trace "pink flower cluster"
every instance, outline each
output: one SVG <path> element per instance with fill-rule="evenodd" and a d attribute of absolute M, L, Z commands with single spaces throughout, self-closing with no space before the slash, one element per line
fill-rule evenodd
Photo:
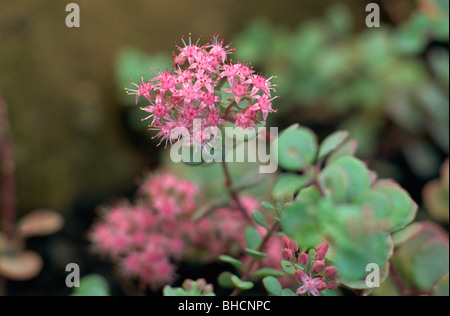
<path fill-rule="evenodd" d="M 94 226 L 90 234 L 90 238 L 96 251 L 119 264 L 125 276 L 139 280 L 143 283 L 155 288 L 174 282 L 177 265 L 181 260 L 207 263 L 217 260 L 219 255 L 225 253 L 236 256 L 244 249 L 245 243 L 243 233 L 245 226 L 249 224 L 247 218 L 240 212 L 231 207 L 224 207 L 215 211 L 213 215 L 194 222 L 191 217 L 198 208 L 197 202 L 200 196 L 197 186 L 192 182 L 182 180 L 170 173 L 164 173 L 148 177 L 139 188 L 136 202 L 133 206 L 129 201 L 111 208 Z M 250 212 L 256 208 L 257 202 L 253 197 L 242 198 L 243 207 Z"/>
<path fill-rule="evenodd" d="M 209 135 L 203 135 L 206 130 L 214 131 L 224 125 L 228 121 L 243 129 L 250 127 L 254 127 L 262 121 L 266 121 L 268 114 L 275 111 L 272 107 L 272 101 L 277 97 L 272 97 L 271 93 L 275 86 L 265 77 L 256 73 L 248 64 L 244 63 L 227 62 L 228 56 L 235 51 L 215 34 L 210 43 L 202 46 L 199 45 L 200 39 L 194 44 L 190 36 L 187 44 L 183 38 L 184 47 L 176 46 L 178 53 L 174 57 L 174 71 L 158 71 L 154 78 L 147 81 L 142 78 L 140 83 L 133 83 L 136 89 L 126 89 L 127 93 L 136 96 L 136 104 L 142 96 L 151 104 L 141 109 L 149 114 L 144 120 L 151 120 L 148 130 L 154 130 L 158 132 L 157 136 L 163 141 L 172 143 L 171 134 L 175 128 L 181 128 L 189 130 L 192 136 L 194 120 L 199 120 L 201 124 L 200 135 L 194 135 L 193 139 L 197 139 L 197 142 L 204 143 L 211 140 Z"/>
<path fill-rule="evenodd" d="M 289 261 L 295 266 L 300 268 L 294 272 L 295 279 L 301 284 L 296 293 L 297 295 L 320 296 L 320 292 L 327 289 L 332 291 L 338 289 L 338 275 L 336 267 L 328 263 L 325 258 L 329 249 L 329 245 L 326 243 L 320 245 L 317 249 L 315 254 L 312 258 L 306 253 L 298 253 L 299 251 L 298 245 L 287 236 L 283 236 L 282 242 L 283 244 L 282 255 L 284 260 Z"/>

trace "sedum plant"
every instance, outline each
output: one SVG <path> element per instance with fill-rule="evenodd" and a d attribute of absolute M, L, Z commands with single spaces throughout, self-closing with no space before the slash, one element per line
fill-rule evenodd
<path fill-rule="evenodd" d="M 270 140 L 270 149 L 277 159 L 279 173 L 261 178 L 253 176 L 247 162 L 239 168 L 240 184 L 235 181 L 239 163 L 221 162 L 220 167 L 203 162 L 182 166 L 167 162 L 166 167 L 176 173 L 163 176 L 153 175 L 139 188 L 141 193 L 134 202 L 108 211 L 94 228 L 91 236 L 98 251 L 108 256 L 122 267 L 124 277 L 135 278 L 155 289 L 165 286 L 163 294 L 172 296 L 213 295 L 207 280 L 187 281 L 179 288 L 169 287 L 176 279 L 177 264 L 189 260 L 199 261 L 205 254 L 209 261 L 220 260 L 230 268 L 219 275 L 217 283 L 233 296 L 252 293 L 261 282 L 268 294 L 278 296 L 330 296 L 342 294 L 342 289 L 348 289 L 358 295 L 379 294 L 373 289 L 393 280 L 398 294 L 407 295 L 398 276 L 408 270 L 402 269 L 402 253 L 409 254 L 407 243 L 424 242 L 422 238 L 415 240 L 425 226 L 410 226 L 417 214 L 418 206 L 404 189 L 393 180 L 380 178 L 367 163 L 356 157 L 358 142 L 345 131 L 337 131 L 319 142 L 319 137 L 308 128 L 295 124 L 283 131 L 279 136 L 268 133 L 264 138 Z M 210 45 L 183 39 L 184 47 L 177 46 L 178 53 L 173 56 L 174 70 L 158 71 L 151 80 L 142 79 L 128 93 L 134 96 L 137 103 L 142 96 L 146 101 L 144 121 L 149 121 L 149 130 L 156 131 L 156 137 L 166 144 L 176 145 L 180 140 L 171 138 L 173 127 L 184 127 L 194 136 L 185 146 L 204 150 L 214 133 L 203 134 L 203 128 L 198 135 L 191 127 L 197 118 L 204 129 L 221 130 L 227 126 L 235 126 L 244 130 L 260 125 L 265 126 L 270 113 L 277 112 L 273 107 L 275 84 L 247 64 L 227 60 L 235 50 L 213 35 Z M 418 273 L 420 281 L 425 281 L 428 290 L 437 293 L 445 292 L 446 279 L 437 272 L 430 277 Z M 273 180 L 267 191 L 245 198 L 248 189 Z M 369 268 L 375 268 L 380 285 L 367 282 Z M 435 249 L 433 238 L 422 246 L 425 253 L 439 251 L 441 244 Z M 420 255 L 417 264 L 420 269 L 432 264 Z M 180 179 L 181 174 L 192 180 Z"/>

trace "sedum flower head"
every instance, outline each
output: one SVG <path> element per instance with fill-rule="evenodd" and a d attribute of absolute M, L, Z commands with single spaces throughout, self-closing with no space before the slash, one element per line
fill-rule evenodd
<path fill-rule="evenodd" d="M 181 126 L 193 132 L 193 120 L 200 120 L 202 130 L 219 128 L 228 122 L 244 129 L 265 123 L 269 113 L 276 111 L 272 108 L 272 102 L 276 97 L 271 96 L 276 86 L 270 82 L 274 77 L 268 78 L 255 72 L 248 64 L 229 61 L 229 57 L 234 51 L 230 44 L 226 44 L 218 35 L 213 35 L 209 44 L 200 45 L 201 37 L 194 43 L 190 35 L 187 41 L 182 36 L 182 46 L 175 44 L 178 52 L 174 56 L 174 69 L 170 71 L 158 71 L 151 80 L 146 80 L 142 77 L 140 82 L 136 83 L 132 82 L 134 89 L 126 89 L 128 94 L 135 95 L 137 104 L 141 96 L 147 100 L 148 105 L 141 108 L 146 114 L 145 118 L 149 123 L 149 130 L 157 131 L 156 137 L 167 144 L 179 140 L 171 138 L 171 130 Z M 211 140 L 207 138 L 201 138 L 202 143 Z"/>

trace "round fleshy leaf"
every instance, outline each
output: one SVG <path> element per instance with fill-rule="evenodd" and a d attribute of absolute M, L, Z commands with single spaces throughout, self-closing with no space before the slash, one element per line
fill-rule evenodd
<path fill-rule="evenodd" d="M 319 161 L 323 159 L 342 145 L 348 137 L 349 133 L 345 131 L 338 131 L 327 137 L 322 143 L 320 147 L 318 159 Z"/>
<path fill-rule="evenodd" d="M 285 210 L 282 216 L 281 223 L 281 227 L 286 234 L 303 246 L 308 247 L 306 246 L 313 247 L 320 243 L 321 237 L 314 209 L 313 210 L 314 205 L 306 202 L 292 202 Z"/>
<path fill-rule="evenodd" d="M 294 274 L 296 270 L 295 266 L 290 262 L 288 261 L 282 261 L 280 265 L 282 270 L 287 274 L 290 275 L 294 275 Z"/>
<path fill-rule="evenodd" d="M 412 222 L 417 212 L 417 209 L 415 204 L 412 200 L 409 194 L 398 185 L 390 185 L 388 186 L 377 187 L 376 191 L 383 194 L 386 198 L 389 203 L 389 223 L 391 232 L 399 231 L 404 228 Z"/>
<path fill-rule="evenodd" d="M 252 226 L 249 226 L 245 228 L 244 235 L 247 246 L 250 249 L 257 250 L 259 247 L 262 241 L 262 239 L 260 235 L 256 229 Z"/>
<path fill-rule="evenodd" d="M 345 201 L 348 194 L 349 185 L 349 181 L 348 176 L 344 169 L 338 166 L 330 165 L 325 168 L 320 174 L 318 178 L 319 185 L 326 196 L 330 197 L 337 203 L 341 203 Z"/>
<path fill-rule="evenodd" d="M 318 152 L 317 136 L 310 130 L 306 128 L 295 125 L 283 132 L 273 145 L 273 150 L 278 153 L 278 162 L 281 167 L 289 171 L 299 171 L 303 170 L 308 166 L 314 163 Z"/>
<path fill-rule="evenodd" d="M 301 176 L 293 174 L 284 174 L 279 176 L 276 182 L 272 191 L 272 196 L 273 194 L 274 199 L 279 200 L 293 196 L 309 184 L 311 180 L 311 176 L 307 175 Z"/>
<path fill-rule="evenodd" d="M 42 268 L 43 263 L 41 257 L 37 253 L 30 251 L 24 251 L 13 255 L 6 255 L 0 256 L 0 274 L 9 280 L 16 281 L 24 281 L 29 280 L 37 276 L 40 272 Z"/>
<path fill-rule="evenodd" d="M 284 277 L 285 275 L 284 273 L 278 270 L 271 268 L 270 268 L 264 267 L 266 268 L 262 268 L 253 274 L 253 277 L 258 278 L 262 278 L 270 276 L 275 277 Z"/>
<path fill-rule="evenodd" d="M 263 279 L 263 284 L 268 293 L 274 296 L 280 296 L 281 294 L 282 289 L 283 289 L 281 284 L 280 283 L 276 278 L 272 277 L 267 277 Z"/>
<path fill-rule="evenodd" d="M 244 250 L 246 254 L 247 254 L 251 257 L 255 259 L 264 259 L 268 257 L 268 255 L 264 253 L 251 249 L 248 248 Z"/>
<path fill-rule="evenodd" d="M 252 214 L 252 216 L 256 223 L 262 227 L 267 228 L 267 224 L 266 220 L 261 212 L 257 211 L 254 211 Z"/>
<path fill-rule="evenodd" d="M 242 290 L 249 290 L 253 288 L 254 286 L 255 285 L 251 282 L 247 281 L 243 281 L 238 277 L 236 275 L 232 275 L 231 278 L 231 282 L 238 288 Z"/>
<path fill-rule="evenodd" d="M 64 225 L 64 220 L 62 216 L 56 212 L 48 210 L 38 210 L 32 212 L 21 219 L 17 225 L 17 230 L 20 235 L 25 238 L 34 237 L 45 236 L 53 234 L 59 231 Z"/>
<path fill-rule="evenodd" d="M 396 247 L 398 247 L 407 242 L 421 231 L 421 225 L 419 224 L 413 224 L 400 231 L 393 234 L 392 233 L 392 238 L 394 242 Z"/>
<path fill-rule="evenodd" d="M 362 206 L 363 208 L 367 208 L 371 210 L 376 218 L 382 220 L 387 218 L 390 214 L 390 202 L 386 196 L 382 192 L 378 192 L 374 190 L 367 190 L 358 195 L 355 200 L 355 203 Z"/>
<path fill-rule="evenodd" d="M 368 286 L 365 280 L 350 280 L 342 279 L 341 278 L 340 283 L 341 286 L 351 290 L 372 290 L 372 288 L 368 287 Z M 387 264 L 380 269 L 380 284 L 382 284 L 386 281 L 390 274 L 390 263 L 388 262 Z"/>
<path fill-rule="evenodd" d="M 442 278 L 433 289 L 433 296 L 442 297 L 447 297 L 450 295 L 449 292 L 449 274 L 448 274 Z"/>
<path fill-rule="evenodd" d="M 360 193 L 370 188 L 372 184 L 371 179 L 371 174 L 369 170 L 365 164 L 357 158 L 347 156 L 339 159 L 332 164 L 334 166 L 340 167 L 347 173 L 348 177 L 348 192 L 347 197 L 349 201 L 353 201 L 356 196 Z"/>
<path fill-rule="evenodd" d="M 358 142 L 356 140 L 352 139 L 351 139 L 344 144 L 332 153 L 327 160 L 326 163 L 328 165 L 332 164 L 332 163 L 341 158 L 347 156 L 353 156 L 356 154 L 358 146 Z"/>
<path fill-rule="evenodd" d="M 309 203 L 315 203 L 322 197 L 320 192 L 317 186 L 313 185 L 313 186 L 308 187 L 300 191 L 295 200 L 295 201 Z"/>
<path fill-rule="evenodd" d="M 218 284 L 222 287 L 228 289 L 232 289 L 235 287 L 231 280 L 231 278 L 233 275 L 233 274 L 227 271 L 222 273 L 221 273 L 218 278 Z"/>
<path fill-rule="evenodd" d="M 423 245 L 422 247 L 416 255 L 413 262 L 412 271 L 414 282 L 418 288 L 424 291 L 430 291 L 439 280 L 444 276 L 449 273 L 449 245 L 439 241 L 433 241 L 433 240 Z"/>
<path fill-rule="evenodd" d="M 295 292 L 290 289 L 283 289 L 281 292 L 281 296 L 297 296 Z"/>
<path fill-rule="evenodd" d="M 226 255 L 221 255 L 220 257 L 219 255 L 219 260 L 222 260 L 220 261 L 228 263 L 230 264 L 235 267 L 235 268 L 239 270 L 243 268 L 243 263 L 240 261 L 230 256 Z"/>
<path fill-rule="evenodd" d="M 90 275 L 83 277 L 80 281 L 80 287 L 74 290 L 73 296 L 93 296 L 98 297 L 105 296 L 109 296 L 109 286 L 106 280 L 102 276 L 94 274 L 95 275 Z M 164 291 L 165 296 L 177 296 L 175 295 L 165 295 L 168 294 L 175 294 L 174 289 L 170 290 L 165 288 Z"/>
<path fill-rule="evenodd" d="M 439 221 L 444 222 L 449 222 L 449 193 L 448 188 L 445 188 L 440 180 L 435 180 L 426 185 L 423 191 L 423 197 L 425 206 L 427 210 L 433 218 Z"/>
<path fill-rule="evenodd" d="M 358 239 L 352 238 L 351 236 L 337 240 L 336 247 L 336 252 L 334 262 L 340 274 L 344 279 L 351 280 L 360 280 L 366 276 L 366 269 L 367 265 L 374 263 L 382 267 L 385 265 L 392 254 L 393 244 L 391 240 L 387 239 L 385 233 L 377 233 L 367 236 L 359 236 Z"/>

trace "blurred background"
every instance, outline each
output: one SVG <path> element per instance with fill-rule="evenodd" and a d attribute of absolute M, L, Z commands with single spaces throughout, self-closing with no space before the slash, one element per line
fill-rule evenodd
<path fill-rule="evenodd" d="M 162 164 L 156 143 L 151 140 L 133 98 L 127 97 L 123 90 L 130 78 L 137 80 L 143 70 L 147 79 L 151 76 L 150 67 L 168 68 L 174 49 L 173 42 L 192 32 L 194 38 L 218 33 L 237 48 L 233 60 L 250 61 L 257 71 L 270 75 L 277 75 L 278 93 L 283 98 L 275 103 L 280 113 L 272 116 L 269 124 L 282 129 L 296 122 L 312 128 L 322 137 L 338 129 L 348 129 L 360 144 L 359 155 L 383 177 L 392 177 L 403 185 L 422 206 L 422 187 L 438 177 L 449 150 L 449 100 L 448 1 L 432 0 L 339 1 L 259 0 L 188 1 L 118 0 L 76 1 L 81 10 L 81 27 L 69 29 L 65 25 L 67 1 L 44 0 L 38 1 L 25 0 L 11 1 L 0 0 L 0 88 L 8 107 L 15 154 L 17 185 L 17 209 L 19 217 L 36 208 L 54 209 L 66 218 L 66 228 L 56 236 L 29 240 L 29 246 L 42 254 L 46 269 L 38 279 L 24 283 L 12 283 L 9 288 L 10 294 L 68 294 L 63 282 L 65 264 L 87 256 L 85 234 L 92 223 L 98 205 L 110 203 L 117 198 L 131 196 L 136 189 L 136 179 L 146 170 L 152 170 Z M 366 6 L 371 1 L 381 6 L 381 29 L 366 28 Z M 83 271 L 98 272 L 98 259 L 90 258 L 82 265 Z"/>

